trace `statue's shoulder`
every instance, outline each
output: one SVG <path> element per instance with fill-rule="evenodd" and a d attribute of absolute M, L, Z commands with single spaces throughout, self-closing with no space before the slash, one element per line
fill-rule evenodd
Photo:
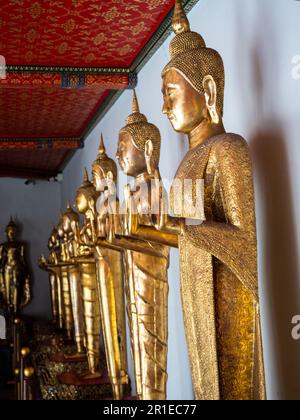
<path fill-rule="evenodd" d="M 249 148 L 248 144 L 245 139 L 241 136 L 237 134 L 231 133 L 225 133 L 214 137 L 211 141 L 211 148 L 212 152 L 222 153 L 226 152 L 241 153 L 249 153 Z"/>
<path fill-rule="evenodd" d="M 212 147 L 218 148 L 220 147 L 229 145 L 233 147 L 239 147 L 243 146 L 243 147 L 247 146 L 248 147 L 246 140 L 241 136 L 237 134 L 233 133 L 224 133 L 219 135 L 212 138 L 211 143 Z"/>

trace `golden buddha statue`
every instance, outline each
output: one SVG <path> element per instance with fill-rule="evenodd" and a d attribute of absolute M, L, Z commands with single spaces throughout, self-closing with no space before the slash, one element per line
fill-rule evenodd
<path fill-rule="evenodd" d="M 71 300 L 72 312 L 74 324 L 74 334 L 76 345 L 76 353 L 71 355 L 67 354 L 65 355 L 65 359 L 74 361 L 79 360 L 85 360 L 86 356 L 84 342 L 85 338 L 84 329 L 84 324 L 81 281 L 80 272 L 80 265 L 75 261 L 79 253 L 78 251 L 80 246 L 76 240 L 76 232 L 79 226 L 79 216 L 71 207 L 68 202 L 67 210 L 63 215 L 62 220 L 62 224 L 64 232 L 67 236 L 68 240 L 68 256 L 70 264 L 68 267 L 68 272 Z"/>
<path fill-rule="evenodd" d="M 144 400 L 166 400 L 167 368 L 168 310 L 168 279 L 167 272 L 169 264 L 169 247 L 146 239 L 142 243 L 134 240 L 139 247 L 127 248 L 125 252 L 127 308 L 130 326 L 132 351 L 134 362 L 135 375 L 138 398 Z M 134 178 L 134 184 L 132 191 L 128 185 L 125 190 L 126 194 L 126 203 L 136 207 L 139 225 L 153 230 L 151 211 L 151 198 L 148 194 L 151 190 L 152 171 L 158 171 L 161 138 L 159 131 L 154 125 L 149 123 L 144 115 L 140 113 L 136 96 L 134 94 L 133 113 L 128 117 L 126 126 L 120 132 L 117 156 L 121 169 L 125 174 Z M 124 225 L 125 233 L 130 236 L 133 231 L 129 228 L 126 214 Z M 146 190 L 145 194 L 141 193 Z"/>
<path fill-rule="evenodd" d="M 85 341 L 89 368 L 89 372 L 80 379 L 85 380 L 93 380 L 100 379 L 102 375 L 100 368 L 101 322 L 100 309 L 100 302 L 97 281 L 97 277 L 93 243 L 95 242 L 96 234 L 96 215 L 95 204 L 99 194 L 96 191 L 93 185 L 89 180 L 87 171 L 85 169 L 84 181 L 77 193 L 76 200 L 76 210 L 85 216 L 84 224 L 81 230 L 77 229 L 76 240 L 79 245 L 78 251 L 78 255 L 76 259 L 79 264 L 80 269 L 83 303 L 83 307 L 85 330 Z"/>
<path fill-rule="evenodd" d="M 58 301 L 59 303 L 58 294 L 57 275 L 55 274 L 57 273 L 50 269 L 49 274 L 50 289 L 51 295 L 51 296 L 52 319 L 53 323 L 57 325 L 59 324 L 59 308 Z M 53 242 L 53 237 L 52 232 L 48 242 L 49 256 L 52 254 L 54 246 L 55 246 L 55 242 Z M 44 266 L 47 267 L 47 262 L 45 258 L 44 262 Z"/>
<path fill-rule="evenodd" d="M 61 285 L 62 300 L 63 304 L 64 323 L 64 327 L 66 331 L 68 339 L 73 340 L 74 324 L 72 308 L 71 295 L 69 279 L 69 271 L 70 259 L 68 247 L 68 238 L 63 228 L 63 214 L 61 214 L 61 218 L 59 224 L 57 228 L 58 234 L 59 239 L 60 237 L 60 254 L 58 263 L 60 267 Z"/>
<path fill-rule="evenodd" d="M 39 267 L 43 270 L 49 273 L 50 292 L 51 298 L 52 320 L 53 323 L 58 326 L 59 324 L 59 303 L 58 288 L 58 284 L 57 273 L 58 267 L 51 267 L 50 260 L 51 256 L 55 255 L 54 249 L 55 245 L 56 239 L 54 239 L 55 233 L 55 229 L 54 228 L 48 241 L 49 257 L 48 262 L 44 255 L 41 256 L 39 262 Z"/>
<path fill-rule="evenodd" d="M 61 278 L 61 268 L 59 265 L 59 258 L 61 254 L 60 242 L 57 229 L 54 227 L 52 230 L 49 242 L 49 254 L 47 266 L 48 270 L 50 270 L 50 278 L 52 301 L 52 307 L 57 307 L 58 319 L 58 325 L 60 329 L 63 329 L 64 323 L 64 313 L 63 300 Z M 54 276 L 51 280 L 51 275 L 52 273 Z"/>
<path fill-rule="evenodd" d="M 5 302 L 8 307 L 15 315 L 19 313 L 22 307 L 28 305 L 31 299 L 31 291 L 29 271 L 25 257 L 25 245 L 17 240 L 17 227 L 14 221 L 12 219 L 6 228 L 7 242 L 0 245 L 0 267 L 2 282 L 2 286 Z"/>
<path fill-rule="evenodd" d="M 257 246 L 251 159 L 246 141 L 236 134 L 226 133 L 222 122 L 224 90 L 224 68 L 222 59 L 216 51 L 208 48 L 200 35 L 192 31 L 180 1 L 176 0 L 173 27 L 176 35 L 170 46 L 171 60 L 162 72 L 164 102 L 163 113 L 167 115 L 175 131 L 189 135 L 189 150 L 179 168 L 175 179 L 176 183 L 192 179 L 193 188 L 199 179 L 204 181 L 204 205 L 205 221 L 201 216 L 201 211 L 184 204 L 185 194 L 179 195 L 174 183 L 171 194 L 171 206 L 176 217 L 172 218 L 162 211 L 157 224 L 158 229 L 178 233 L 181 267 L 181 282 L 183 310 L 194 388 L 196 399 L 248 400 L 265 398 L 265 386 L 260 321 L 257 269 Z"/>
<path fill-rule="evenodd" d="M 103 246 L 103 241 L 110 236 L 110 232 L 118 221 L 118 201 L 116 195 L 117 173 L 117 167 L 115 162 L 107 156 L 102 135 L 101 135 L 98 157 L 94 162 L 92 168 L 92 181 L 95 188 L 101 194 L 98 200 L 97 213 L 97 238 L 95 252 L 100 303 L 104 341 L 109 375 L 113 390 L 114 399 L 119 400 L 123 399 L 124 393 L 124 385 L 128 383 L 128 376 L 126 338 L 125 303 L 125 298 L 123 276 L 123 255 L 120 251 Z"/>

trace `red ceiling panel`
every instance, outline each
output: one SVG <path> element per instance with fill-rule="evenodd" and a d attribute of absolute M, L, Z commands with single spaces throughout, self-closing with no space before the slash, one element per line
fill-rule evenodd
<path fill-rule="evenodd" d="M 1 32 L 0 45 L 1 54 L 6 57 L 7 63 L 15 65 L 72 66 L 123 67 L 129 67 L 136 55 L 144 46 L 171 8 L 175 1 L 167 0 L 44 0 L 0 0 L 1 15 L 0 20 L 0 28 Z"/>
<path fill-rule="evenodd" d="M 55 176 L 57 173 L 57 169 L 65 160 L 70 152 L 69 150 L 44 149 L 46 150 L 1 150 L 0 155 L 0 176 L 12 176 L 28 178 L 49 178 Z"/>
<path fill-rule="evenodd" d="M 61 89 L 60 86 L 56 87 L 33 86 L 19 89 L 13 87 L 0 90 L 0 131 L 1 137 L 80 137 L 84 127 L 99 105 L 107 94 L 102 88 L 88 87 L 76 90 Z"/>

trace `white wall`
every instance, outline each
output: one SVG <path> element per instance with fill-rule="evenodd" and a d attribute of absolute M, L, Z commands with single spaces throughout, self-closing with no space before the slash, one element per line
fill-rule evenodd
<path fill-rule="evenodd" d="M 0 178 L 0 243 L 6 241 L 5 228 L 9 222 L 11 215 L 18 223 L 22 228 L 19 238 L 28 244 L 28 249 L 27 257 L 30 264 L 33 276 L 33 299 L 30 305 L 26 308 L 25 313 L 30 316 L 48 319 L 51 313 L 49 284 L 48 275 L 38 268 L 38 262 L 39 256 L 43 253 L 48 255 L 47 244 L 51 229 L 52 223 L 57 222 L 59 214 L 61 200 L 60 191 L 60 185 L 46 182 L 39 182 L 35 185 L 25 185 L 24 180 L 20 180 L 7 178 Z"/>
<path fill-rule="evenodd" d="M 259 268 L 267 385 L 269 398 L 300 398 L 300 342 L 291 340 L 291 320 L 293 315 L 300 314 L 299 244 L 300 236 L 300 226 L 296 215 L 300 214 L 299 163 L 300 150 L 299 133 L 300 97 L 300 82 L 292 79 L 292 57 L 300 53 L 300 3 L 293 0 L 201 0 L 189 15 L 192 28 L 203 35 L 208 45 L 218 50 L 224 58 L 226 73 L 226 88 L 225 123 L 227 130 L 241 134 L 249 141 L 254 161 L 257 204 L 257 216 L 259 247 Z M 183 137 L 175 134 L 161 112 L 162 105 L 160 72 L 168 60 L 169 38 L 146 66 L 139 76 L 138 94 L 142 112 L 160 128 L 163 140 L 160 169 L 163 177 L 172 179 L 178 165 L 186 150 L 186 143 Z M 169 316 L 169 374 L 168 397 L 172 399 L 192 398 L 192 389 L 182 320 L 179 287 L 178 253 L 173 251 L 169 275 L 170 285 Z M 131 109 L 131 92 L 125 92 L 88 139 L 84 150 L 78 152 L 64 172 L 64 182 L 62 186 L 62 198 L 64 206 L 68 200 L 74 201 L 75 192 L 82 180 L 83 166 L 89 167 L 96 156 L 100 132 L 104 133 L 109 156 L 115 156 L 118 133 Z"/>

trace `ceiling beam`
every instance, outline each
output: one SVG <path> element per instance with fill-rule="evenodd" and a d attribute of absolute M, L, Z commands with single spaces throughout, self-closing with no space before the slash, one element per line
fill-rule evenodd
<path fill-rule="evenodd" d="M 8 72 L 5 79 L 0 79 L 0 88 L 24 88 L 28 87 L 47 88 L 55 87 L 59 89 L 63 88 L 80 89 L 87 87 L 101 88 L 107 90 L 121 90 L 134 87 L 137 79 L 135 73 L 129 73 L 117 74 L 113 73 L 109 74 L 93 74 L 81 72 L 77 72 L 50 73 L 49 74 L 43 73 L 30 73 Z"/>
<path fill-rule="evenodd" d="M 0 151 L 33 150 L 75 150 L 79 149 L 83 147 L 83 141 L 78 138 L 69 139 L 71 138 L 61 138 L 63 139 L 51 138 L 46 139 L 44 138 L 1 138 L 0 136 Z"/>

